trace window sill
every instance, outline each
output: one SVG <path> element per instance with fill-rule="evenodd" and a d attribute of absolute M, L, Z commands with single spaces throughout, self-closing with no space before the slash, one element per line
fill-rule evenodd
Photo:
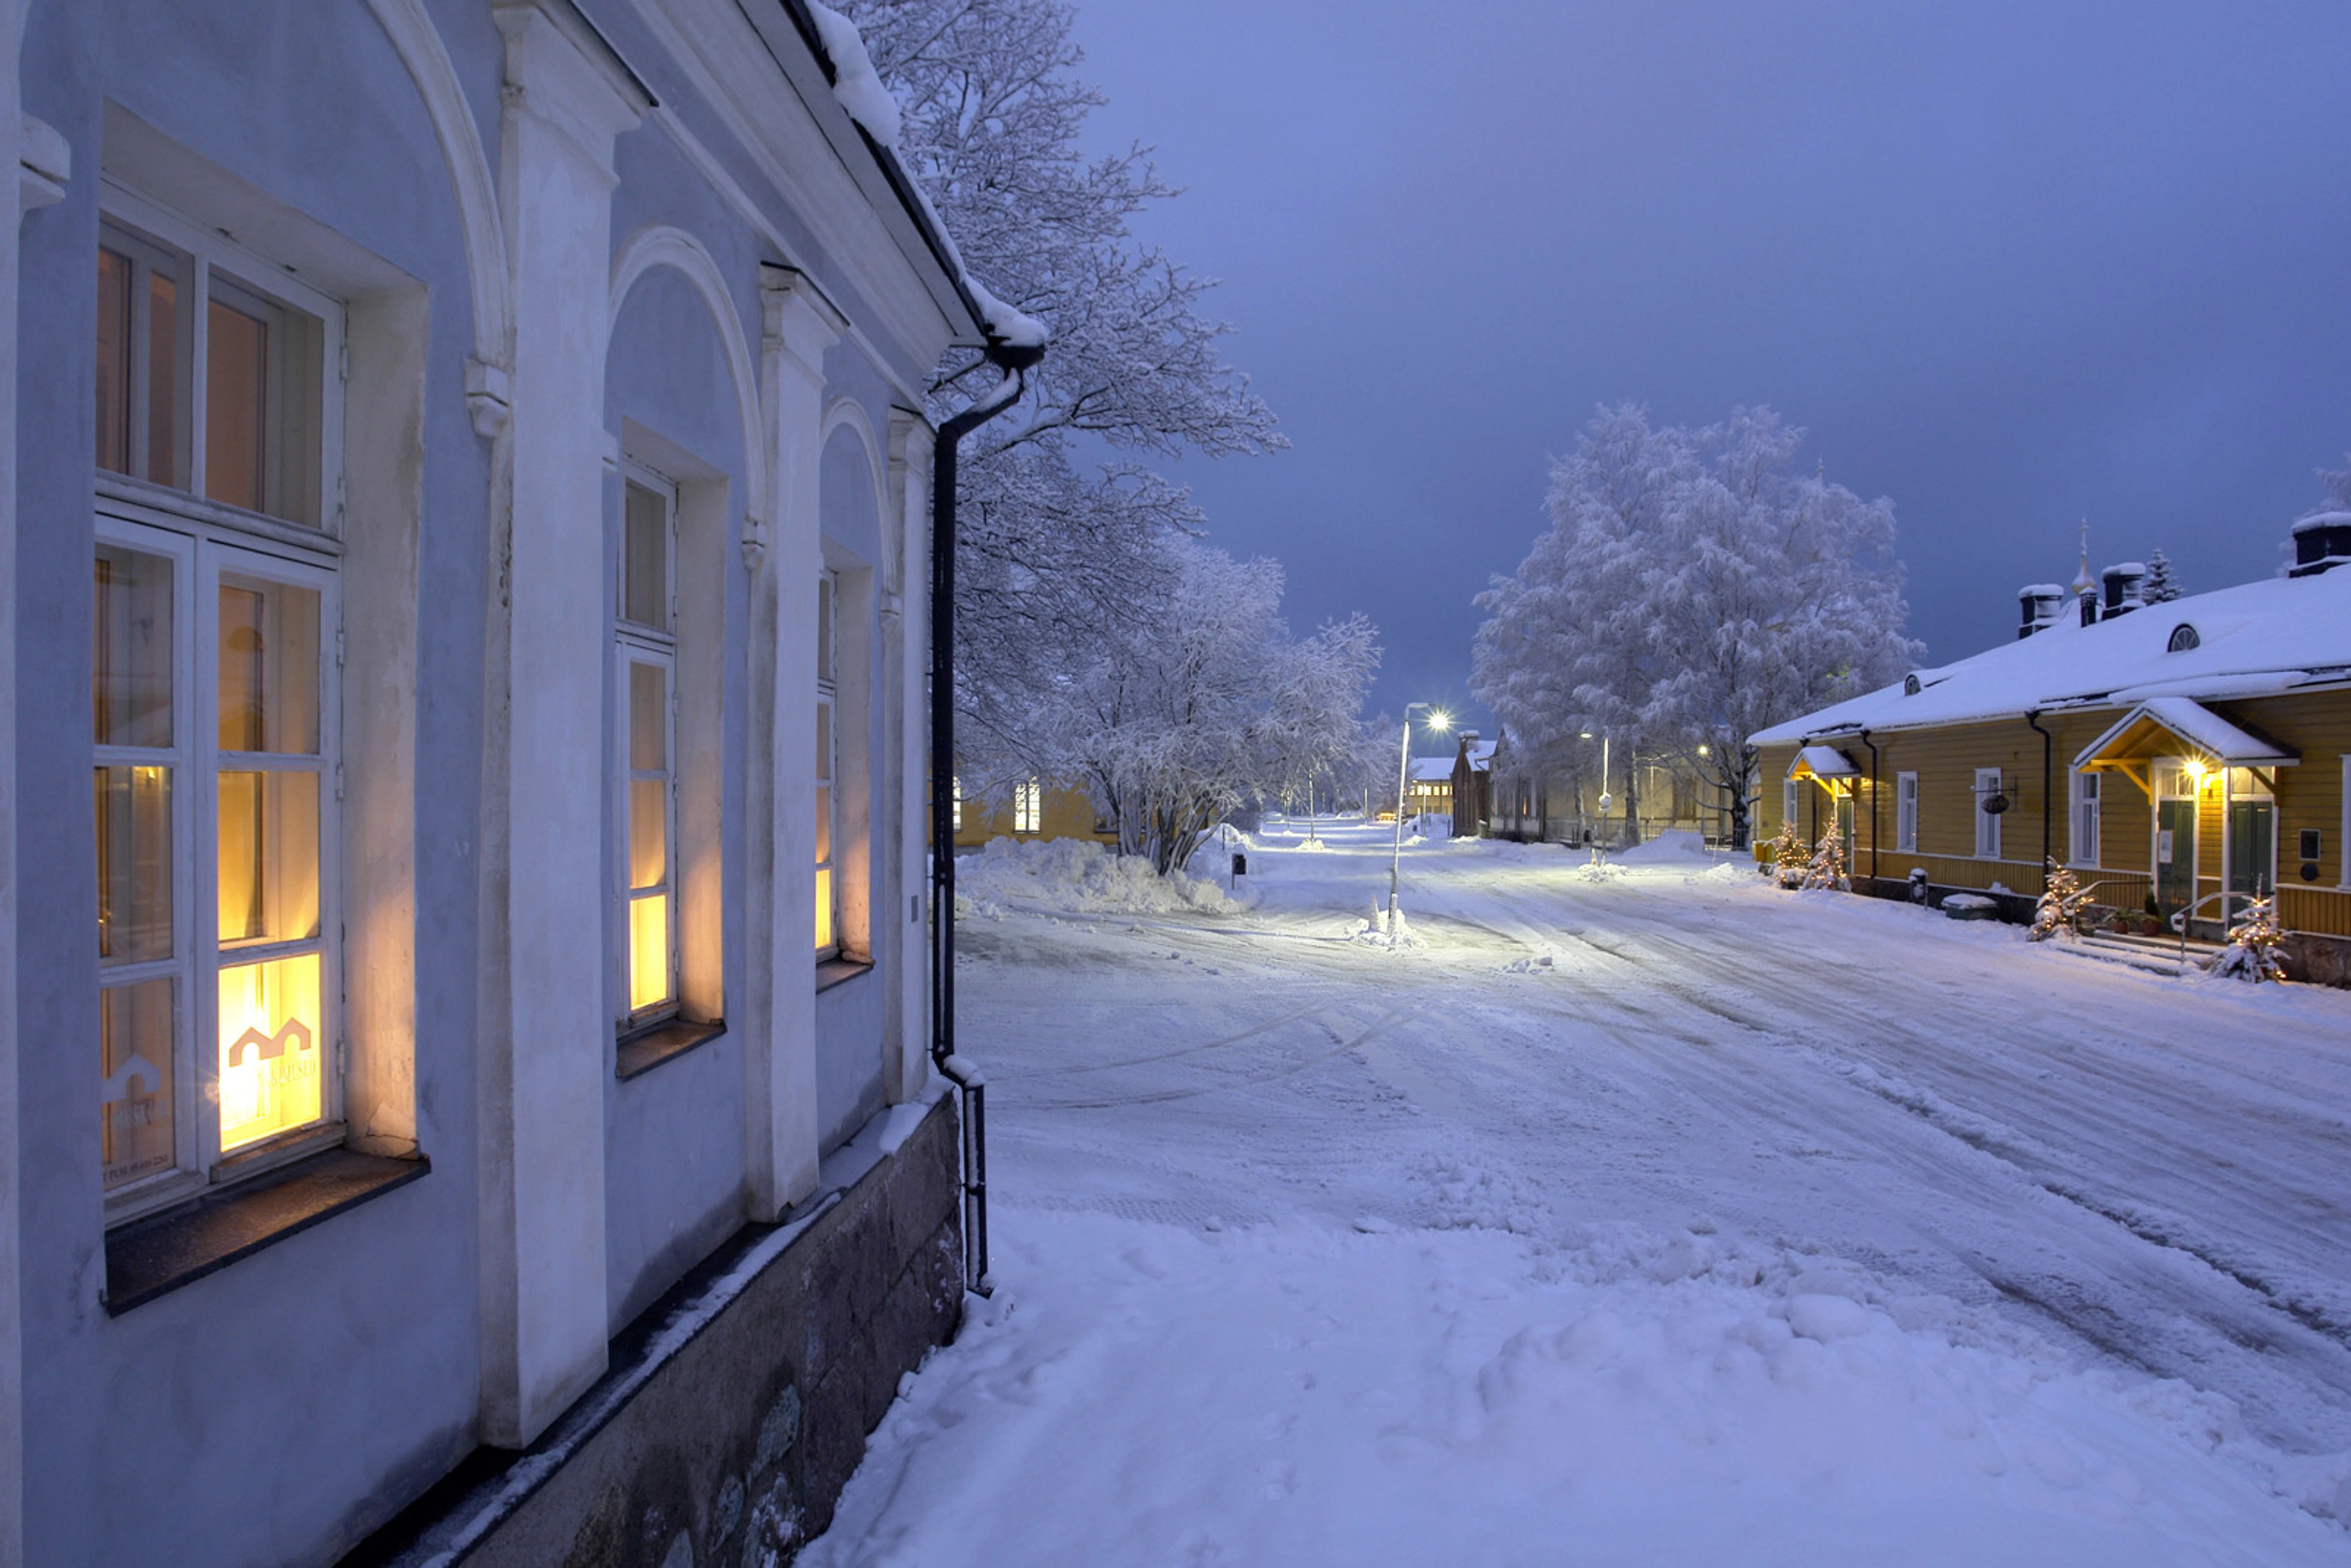
<path fill-rule="evenodd" d="M 125 1225 L 106 1235 L 106 1311 L 117 1317 L 302 1230 L 427 1174 L 432 1166 L 423 1155 L 393 1159 L 335 1147 L 239 1186 L 205 1195 L 180 1207 Z"/>
<path fill-rule="evenodd" d="M 700 1022 L 671 1019 L 621 1039 L 616 1050 L 616 1078 L 628 1081 L 725 1034 L 725 1020 Z"/>
<path fill-rule="evenodd" d="M 820 993 L 871 972 L 874 967 L 871 961 L 837 957 L 819 961 L 816 966 L 816 991 Z"/>

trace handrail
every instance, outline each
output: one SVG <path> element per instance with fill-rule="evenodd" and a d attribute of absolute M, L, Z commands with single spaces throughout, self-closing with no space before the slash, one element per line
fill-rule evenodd
<path fill-rule="evenodd" d="M 2169 918 L 2169 924 L 2179 933 L 2181 967 L 2186 967 L 2187 926 L 2190 916 L 2206 903 L 2215 898 L 2223 900 L 2220 921 L 2225 931 L 2229 924 L 2230 913 L 2227 900 L 2240 898 L 2251 903 L 2267 895 L 2257 891 L 2250 894 L 2232 889 L 2221 889 L 2198 897 L 2174 913 Z"/>

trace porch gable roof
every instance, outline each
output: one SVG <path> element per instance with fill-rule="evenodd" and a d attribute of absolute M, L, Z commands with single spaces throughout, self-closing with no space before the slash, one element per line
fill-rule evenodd
<path fill-rule="evenodd" d="M 2126 771 L 2159 755 L 2183 754 L 2199 758 L 2210 767 L 2271 768 L 2299 763 L 2300 754 L 2224 718 L 2190 698 L 2165 695 L 2143 701 L 2078 755 L 2073 765 L 2078 770 L 2118 768 Z"/>

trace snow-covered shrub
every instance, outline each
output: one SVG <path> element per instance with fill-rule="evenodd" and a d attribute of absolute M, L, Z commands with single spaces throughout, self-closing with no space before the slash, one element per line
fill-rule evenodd
<path fill-rule="evenodd" d="M 1771 862 L 1777 882 L 1782 887 L 1792 888 L 1801 884 L 1806 871 L 1806 856 L 1802 843 L 1792 821 L 1785 821 L 1772 846 Z"/>
<path fill-rule="evenodd" d="M 2091 902 L 2091 894 L 2081 888 L 2078 878 L 2070 870 L 2057 865 L 2053 859 L 2048 865 L 2047 885 L 2037 902 L 2034 918 L 2028 935 L 2030 940 L 2043 942 L 2062 930 L 2071 940 L 2078 936 L 2075 922 Z"/>
<path fill-rule="evenodd" d="M 2254 899 L 2246 908 L 2243 917 L 2230 930 L 2228 945 L 2211 964 L 2211 974 L 2254 983 L 2286 979 L 2283 959 L 2277 951 L 2283 938 L 2275 920 L 2273 897 Z"/>
<path fill-rule="evenodd" d="M 1841 835 L 1834 825 L 1822 837 L 1803 873 L 1802 886 L 1806 889 L 1844 889 L 1848 887 Z"/>
<path fill-rule="evenodd" d="M 1113 856 L 1094 840 L 997 841 L 990 841 L 979 855 L 960 857 L 956 864 L 958 905 L 967 897 L 987 915 L 991 905 L 1009 903 L 1081 913 L 1232 913 L 1243 908 L 1211 880 L 1195 878 L 1178 871 L 1160 876 L 1144 858 Z"/>

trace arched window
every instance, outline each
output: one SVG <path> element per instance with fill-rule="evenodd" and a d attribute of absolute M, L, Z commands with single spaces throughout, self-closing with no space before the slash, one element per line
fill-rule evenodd
<path fill-rule="evenodd" d="M 2191 623 L 2182 622 L 2176 626 L 2171 632 L 2167 646 L 2167 652 L 2178 653 L 2197 649 L 2200 644 L 2200 636 Z"/>

